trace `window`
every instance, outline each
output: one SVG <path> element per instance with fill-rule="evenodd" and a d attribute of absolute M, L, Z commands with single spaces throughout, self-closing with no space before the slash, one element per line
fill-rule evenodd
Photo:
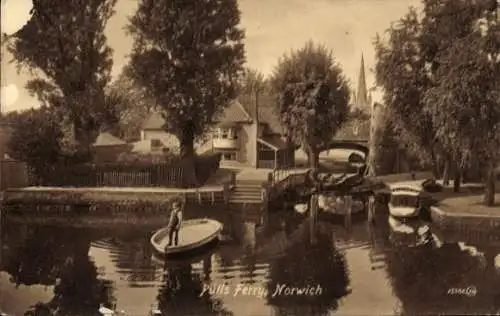
<path fill-rule="evenodd" d="M 232 128 L 218 128 L 217 133 L 216 135 L 218 139 L 227 139 L 236 140 L 237 138 L 237 133 L 236 129 Z"/>
<path fill-rule="evenodd" d="M 228 161 L 236 161 L 236 152 L 227 152 L 223 153 L 221 158 L 223 159 L 221 160 Z"/>
<path fill-rule="evenodd" d="M 391 198 L 391 203 L 395 206 L 400 206 L 417 207 L 419 201 L 418 197 L 414 196 L 398 195 L 393 195 Z"/>
<path fill-rule="evenodd" d="M 154 147 L 160 147 L 162 146 L 162 142 L 158 139 L 152 139 L 151 142 L 151 146 Z"/>

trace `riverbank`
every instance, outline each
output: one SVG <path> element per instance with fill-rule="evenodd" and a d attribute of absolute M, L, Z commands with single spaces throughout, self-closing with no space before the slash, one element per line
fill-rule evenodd
<path fill-rule="evenodd" d="M 500 227 L 500 193 L 495 194 L 496 205 L 489 207 L 483 204 L 483 193 L 475 192 L 462 192 L 449 195 L 440 199 L 436 206 L 432 207 L 431 213 L 433 221 L 444 228 L 452 226 L 456 228 L 461 226 L 474 227 L 481 229 L 494 229 Z"/>
<path fill-rule="evenodd" d="M 180 198 L 191 204 L 210 204 L 227 203 L 230 193 L 231 186 L 234 184 L 234 172 L 220 168 L 207 182 L 204 186 L 197 188 L 185 188 L 139 187 L 29 187 L 8 189 L 2 193 L 2 205 L 9 205 L 21 204 L 36 205 L 74 205 L 89 206 L 102 203 L 113 204 L 159 203 L 163 204 L 168 203 L 175 198 Z"/>

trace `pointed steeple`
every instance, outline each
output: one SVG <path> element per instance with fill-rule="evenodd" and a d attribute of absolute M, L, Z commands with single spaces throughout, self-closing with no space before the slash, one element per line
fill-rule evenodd
<path fill-rule="evenodd" d="M 370 107 L 370 103 L 368 99 L 368 93 L 366 85 L 365 71 L 364 60 L 363 54 L 362 53 L 361 59 L 360 72 L 359 72 L 357 92 L 356 101 L 356 106 L 360 109 L 369 109 Z"/>

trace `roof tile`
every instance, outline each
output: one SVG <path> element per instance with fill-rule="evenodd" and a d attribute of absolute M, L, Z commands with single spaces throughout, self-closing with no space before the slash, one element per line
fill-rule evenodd
<path fill-rule="evenodd" d="M 223 112 L 221 116 L 217 121 L 222 124 L 226 123 L 235 122 L 251 122 L 252 119 L 250 115 L 247 111 L 238 100 L 232 100 L 229 105 Z"/>
<path fill-rule="evenodd" d="M 165 121 L 160 113 L 156 111 L 153 111 L 148 118 L 147 118 L 142 127 L 143 130 L 162 130 L 165 123 Z"/>
<path fill-rule="evenodd" d="M 124 145 L 127 143 L 126 142 L 118 138 L 107 132 L 103 132 L 98 135 L 98 136 L 96 140 L 93 145 L 94 147 L 105 146 Z"/>

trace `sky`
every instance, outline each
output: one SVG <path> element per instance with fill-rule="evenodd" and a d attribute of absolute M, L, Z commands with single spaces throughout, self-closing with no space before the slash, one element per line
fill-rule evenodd
<path fill-rule="evenodd" d="M 291 50 L 300 48 L 310 39 L 331 49 L 336 60 L 341 66 L 352 87 L 356 89 L 362 53 L 364 56 L 367 85 L 369 89 L 374 85 L 374 76 L 372 70 L 375 64 L 373 41 L 377 33 L 381 34 L 408 11 L 409 6 L 420 7 L 420 0 L 239 0 L 241 15 L 241 23 L 246 32 L 245 44 L 246 48 L 247 66 L 258 70 L 267 75 L 271 74 L 280 57 Z M 2 112 L 25 109 L 38 106 L 39 102 L 25 91 L 24 86 L 31 77 L 25 73 L 18 74 L 14 64 L 9 63 L 11 56 L 2 49 Z M 124 27 L 128 23 L 128 18 L 137 8 L 138 0 L 118 0 L 115 14 L 108 23 L 106 31 L 109 45 L 114 49 L 114 58 L 113 75 L 118 74 L 125 63 L 132 46 L 132 39 L 125 34 Z M 8 33 L 20 28 L 29 18 L 29 11 L 31 7 L 31 0 L 2 0 L 2 31 Z M 380 100 L 380 93 L 375 92 L 373 96 L 375 101 Z"/>

